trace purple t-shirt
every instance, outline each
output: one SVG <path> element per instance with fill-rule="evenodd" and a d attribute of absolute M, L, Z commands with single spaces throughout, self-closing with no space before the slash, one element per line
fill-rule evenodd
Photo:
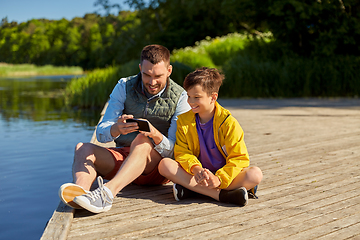
<path fill-rule="evenodd" d="M 198 158 L 201 163 L 203 167 L 208 169 L 214 173 L 221 168 L 226 164 L 226 160 L 220 152 L 217 147 L 215 143 L 214 136 L 213 122 L 213 118 L 206 123 L 201 125 L 198 114 L 196 114 L 196 126 L 198 134 L 200 146 L 200 153 Z"/>

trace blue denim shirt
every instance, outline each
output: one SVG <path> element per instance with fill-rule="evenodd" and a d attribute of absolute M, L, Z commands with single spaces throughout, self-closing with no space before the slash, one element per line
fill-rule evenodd
<path fill-rule="evenodd" d="M 96 129 L 96 135 L 98 141 L 103 143 L 112 141 L 120 136 L 112 137 L 110 132 L 111 126 L 115 124 L 120 116 L 123 114 L 124 105 L 126 97 L 126 78 L 121 78 L 111 93 L 110 97 L 106 111 L 102 120 L 98 125 Z M 158 145 L 154 144 L 154 149 L 163 157 L 173 157 L 173 150 L 176 139 L 177 120 L 179 115 L 190 110 L 191 109 L 187 102 L 187 95 L 186 91 L 183 91 L 180 97 L 176 107 L 175 113 L 171 119 L 170 126 L 168 130 L 168 138 L 163 135 L 163 139 Z M 157 94 L 161 95 L 165 88 Z"/>

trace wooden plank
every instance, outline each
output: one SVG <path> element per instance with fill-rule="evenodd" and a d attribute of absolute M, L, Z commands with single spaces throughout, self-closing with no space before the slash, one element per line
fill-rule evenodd
<path fill-rule="evenodd" d="M 76 210 L 67 239 L 162 239 L 187 239 L 191 238 L 208 239 L 265 239 L 277 239 L 281 238 L 296 239 L 311 239 L 315 238 L 332 239 L 360 238 L 360 164 L 358 160 L 360 156 L 360 99 L 323 100 L 313 99 L 290 99 L 288 100 L 223 100 L 223 106 L 228 108 L 239 121 L 245 132 L 245 137 L 251 160 L 251 165 L 259 166 L 263 171 L 265 177 L 259 187 L 258 200 L 250 199 L 248 205 L 242 208 L 229 204 L 223 204 L 206 197 L 199 197 L 176 202 L 173 197 L 171 183 L 161 186 L 150 187 L 130 185 L 117 194 L 112 209 L 108 212 L 95 215 L 84 210 Z"/>
<path fill-rule="evenodd" d="M 75 210 L 71 208 L 64 204 L 60 201 L 60 202 L 57 208 L 54 212 L 45 229 L 41 238 L 42 240 L 53 239 L 57 239 L 62 240 L 66 239 L 72 222 L 74 211 Z"/>

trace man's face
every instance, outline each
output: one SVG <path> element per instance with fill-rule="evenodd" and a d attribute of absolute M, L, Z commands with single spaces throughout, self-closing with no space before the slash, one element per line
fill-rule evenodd
<path fill-rule="evenodd" d="M 139 65 L 140 71 L 142 75 L 142 81 L 145 88 L 148 93 L 154 95 L 158 94 L 165 86 L 168 78 L 170 75 L 172 71 L 172 66 L 170 65 L 168 66 L 162 61 L 156 64 L 152 64 L 152 63 L 146 60 L 143 60 L 142 64 Z"/>

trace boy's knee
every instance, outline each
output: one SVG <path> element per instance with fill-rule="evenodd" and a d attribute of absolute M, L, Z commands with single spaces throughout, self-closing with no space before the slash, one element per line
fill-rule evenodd
<path fill-rule="evenodd" d="M 251 174 L 254 182 L 258 184 L 257 185 L 260 183 L 263 177 L 263 176 L 262 172 L 260 168 L 256 166 L 252 167 L 251 168 Z"/>
<path fill-rule="evenodd" d="M 165 176 L 169 175 L 170 171 L 170 165 L 173 160 L 169 158 L 164 158 L 159 162 L 158 169 L 160 174 L 164 176 Z"/>

